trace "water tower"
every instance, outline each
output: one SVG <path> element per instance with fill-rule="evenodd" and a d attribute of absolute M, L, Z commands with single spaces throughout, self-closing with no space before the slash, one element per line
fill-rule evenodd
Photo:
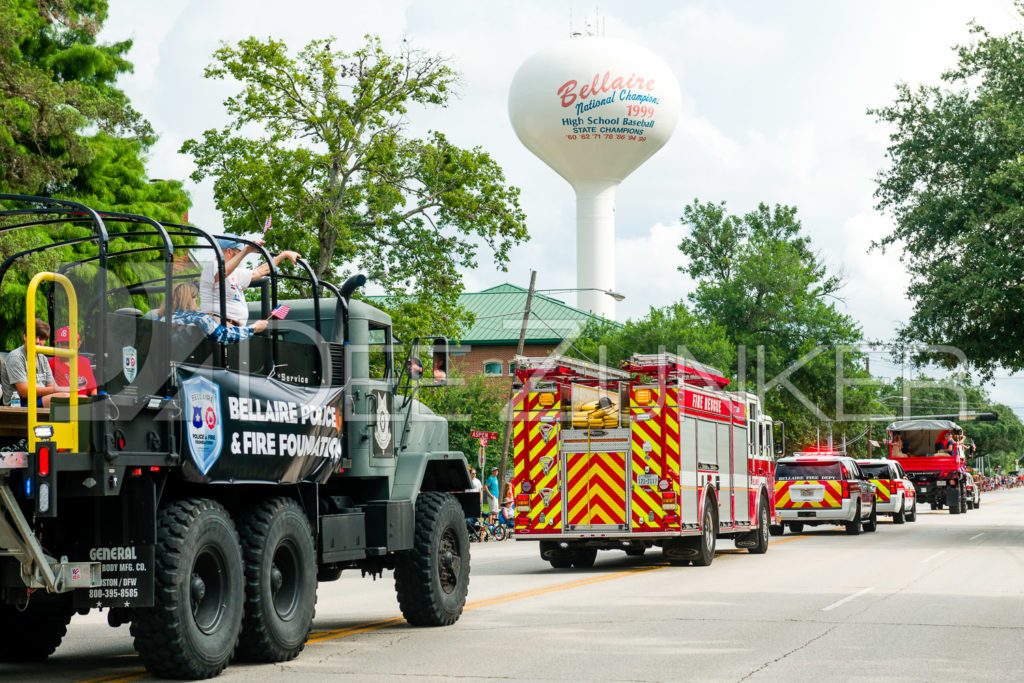
<path fill-rule="evenodd" d="M 615 301 L 604 293 L 615 289 L 614 224 L 614 193 L 620 182 L 665 144 L 673 132 L 679 116 L 681 98 L 678 83 L 668 66 L 648 49 L 626 41 L 595 36 L 582 36 L 559 42 L 531 56 L 519 68 L 510 84 L 509 114 L 513 128 L 524 145 L 572 185 L 577 197 L 577 271 L 578 307 L 610 319 L 615 319 Z"/>

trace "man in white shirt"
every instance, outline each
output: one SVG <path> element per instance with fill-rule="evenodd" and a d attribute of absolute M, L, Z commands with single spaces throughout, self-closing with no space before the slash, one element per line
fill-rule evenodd
<path fill-rule="evenodd" d="M 223 238 L 216 240 L 224 253 L 225 264 L 224 266 L 225 278 L 226 312 L 227 323 L 239 326 L 247 325 L 248 311 L 244 291 L 252 281 L 270 274 L 270 266 L 267 262 L 251 270 L 240 267 L 247 255 L 258 252 L 256 246 L 246 246 L 234 240 Z M 213 259 L 204 266 L 200 278 L 200 311 L 220 319 L 220 293 L 217 260 Z M 278 266 L 285 258 L 294 264 L 300 256 L 296 251 L 285 251 L 272 258 L 274 266 Z"/>

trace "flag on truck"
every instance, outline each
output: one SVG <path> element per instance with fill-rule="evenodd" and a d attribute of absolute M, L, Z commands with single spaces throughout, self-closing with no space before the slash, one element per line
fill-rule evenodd
<path fill-rule="evenodd" d="M 280 305 L 274 309 L 270 315 L 273 318 L 284 319 L 290 311 L 290 307 L 285 305 Z"/>

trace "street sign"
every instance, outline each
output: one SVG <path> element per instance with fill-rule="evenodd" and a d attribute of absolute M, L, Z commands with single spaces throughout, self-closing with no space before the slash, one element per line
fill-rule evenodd
<path fill-rule="evenodd" d="M 486 438 L 479 438 L 479 444 L 482 446 L 486 446 L 488 443 L 488 439 Z"/>
<path fill-rule="evenodd" d="M 498 434 L 495 432 L 491 432 L 479 430 L 471 430 L 470 438 L 480 439 L 498 440 Z"/>

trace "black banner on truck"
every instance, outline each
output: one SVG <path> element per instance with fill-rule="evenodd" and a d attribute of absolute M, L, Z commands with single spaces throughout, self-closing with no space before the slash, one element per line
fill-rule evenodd
<path fill-rule="evenodd" d="M 275 379 L 238 373 L 223 369 L 177 366 L 177 376 L 184 413 L 183 455 L 194 465 L 204 482 L 246 481 L 251 482 L 292 483 L 300 481 L 324 481 L 340 466 L 342 455 L 343 388 L 334 387 L 308 388 L 285 383 Z"/>

